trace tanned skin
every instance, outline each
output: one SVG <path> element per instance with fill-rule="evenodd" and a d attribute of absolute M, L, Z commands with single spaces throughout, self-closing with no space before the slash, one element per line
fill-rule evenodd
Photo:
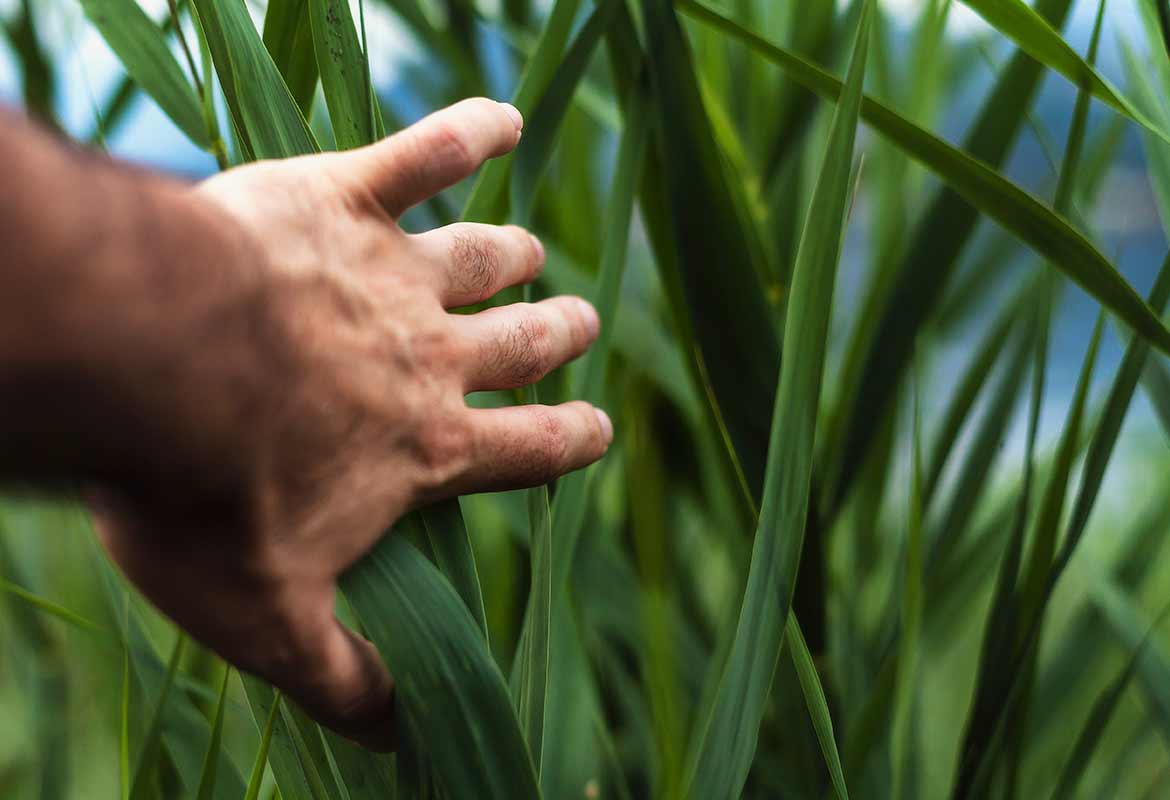
<path fill-rule="evenodd" d="M 389 525 L 412 508 L 457 495 L 538 485 L 601 458 L 614 435 L 605 413 L 585 403 L 471 410 L 464 399 L 472 391 L 521 387 L 585 351 L 598 334 L 598 314 L 582 298 L 562 297 L 459 315 L 450 312 L 537 277 L 545 260 L 540 242 L 519 227 L 459 223 L 420 234 L 406 234 L 395 222 L 405 210 L 471 174 L 484 160 L 511 152 L 521 136 L 522 119 L 514 108 L 485 98 L 458 103 L 371 147 L 235 168 L 195 186 L 139 171 L 65 145 L 14 116 L 0 120 L 0 481 L 52 490 L 80 486 L 89 500 L 99 537 L 120 568 L 159 609 L 235 666 L 268 679 L 324 724 L 373 748 L 393 745 L 393 682 L 371 644 L 349 632 L 333 615 L 337 577 L 372 547 Z"/>

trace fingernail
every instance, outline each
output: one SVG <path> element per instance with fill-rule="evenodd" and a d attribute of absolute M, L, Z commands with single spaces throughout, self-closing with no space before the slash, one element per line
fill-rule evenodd
<path fill-rule="evenodd" d="M 595 407 L 594 409 L 607 446 L 612 442 L 614 432 L 612 422 L 606 412 L 599 408 Z"/>
<path fill-rule="evenodd" d="M 523 127 L 523 118 L 519 110 L 511 104 L 506 102 L 500 102 L 500 104 L 510 117 L 518 133 Z"/>
<path fill-rule="evenodd" d="M 598 336 L 600 327 L 600 321 L 596 310 L 591 304 L 583 299 L 579 298 L 577 300 L 582 318 L 589 340 L 592 341 Z"/>
<path fill-rule="evenodd" d="M 533 245 L 537 254 L 537 263 L 542 266 L 545 262 L 546 257 L 544 248 L 542 243 L 536 236 L 529 234 Z"/>

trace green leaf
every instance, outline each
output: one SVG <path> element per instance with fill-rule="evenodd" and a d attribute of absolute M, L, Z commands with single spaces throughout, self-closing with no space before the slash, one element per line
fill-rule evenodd
<path fill-rule="evenodd" d="M 680 338 L 694 342 L 690 355 L 697 384 L 705 388 L 712 415 L 736 459 L 754 501 L 758 500 L 767 456 L 765 446 L 780 360 L 774 310 L 768 306 L 761 279 L 766 271 L 759 233 L 745 213 L 738 180 L 733 180 L 720 152 L 700 92 L 693 57 L 670 0 L 643 0 L 647 49 L 646 55 L 653 91 L 650 105 L 655 113 L 655 145 L 648 181 L 657 185 L 643 186 L 642 204 Z"/>
<path fill-rule="evenodd" d="M 897 647 L 897 677 L 891 735 L 892 797 L 903 797 L 909 782 L 907 777 L 909 755 L 915 750 L 913 737 L 920 637 L 923 611 L 924 573 L 923 559 L 924 495 L 923 469 L 921 450 L 920 380 L 916 369 L 914 374 L 911 437 L 911 469 L 904 565 L 900 625 Z"/>
<path fill-rule="evenodd" d="M 264 750 L 283 800 L 327 800 L 332 796 L 325 787 L 324 780 L 297 726 L 297 721 L 283 708 L 287 704 L 279 693 L 263 681 L 250 675 L 241 674 L 245 695 L 257 726 L 263 725 L 267 739 Z M 275 715 L 275 721 L 269 722 Z"/>
<path fill-rule="evenodd" d="M 1076 788 L 1118 706 L 1120 700 L 1142 662 L 1148 644 L 1157 628 L 1166 616 L 1169 607 L 1158 616 L 1145 633 L 1121 671 L 1100 694 L 1094 704 L 1085 722 L 1061 773 L 1051 797 L 1055 800 L 1077 796 Z"/>
<path fill-rule="evenodd" d="M 836 796 L 842 800 L 849 797 L 834 734 L 831 715 L 817 669 L 794 614 L 789 613 L 785 629 L 786 640 L 802 691 L 829 774 Z"/>
<path fill-rule="evenodd" d="M 135 764 L 129 796 L 131 800 L 138 800 L 148 797 L 152 791 L 151 780 L 159 758 L 160 738 L 164 714 L 182 655 L 186 637 L 182 632 L 178 632 L 170 655 L 164 680 L 156 698 L 144 738 Z"/>
<path fill-rule="evenodd" d="M 416 516 L 416 522 L 422 522 L 437 565 L 460 596 L 487 640 L 488 632 L 480 582 L 469 534 L 457 499 L 450 499 L 421 510 Z"/>
<path fill-rule="evenodd" d="M 1032 282 L 1021 286 L 1012 299 L 1003 304 L 1002 309 L 976 347 L 966 370 L 958 381 L 939 423 L 922 487 L 922 503 L 927 507 L 939 484 L 944 468 L 964 425 L 969 418 L 978 396 L 1002 353 L 1004 343 L 1025 310 L 1037 300 L 1036 284 Z"/>
<path fill-rule="evenodd" d="M 80 0 L 83 10 L 117 56 L 128 73 L 157 103 L 186 136 L 199 147 L 208 148 L 210 143 L 198 95 L 171 52 L 163 32 L 142 10 L 135 0 Z"/>
<path fill-rule="evenodd" d="M 514 219 L 521 225 L 529 225 L 540 181 L 550 161 L 564 117 L 601 38 L 608 28 L 620 0 L 602 0 L 584 24 L 569 48 L 547 88 L 528 117 L 522 139 L 515 152 L 511 177 L 511 206 Z"/>
<path fill-rule="evenodd" d="M 1092 597 L 1094 604 L 1101 612 L 1107 627 L 1113 635 L 1128 651 L 1141 651 L 1138 658 L 1137 675 L 1150 701 L 1151 714 L 1161 729 L 1163 738 L 1170 736 L 1170 658 L 1161 642 L 1153 638 L 1147 640 L 1146 634 L 1153 627 L 1147 620 L 1144 613 L 1124 591 L 1107 579 L 1101 579 L 1095 584 Z"/>
<path fill-rule="evenodd" d="M 202 774 L 195 800 L 213 800 L 215 790 L 219 752 L 221 747 L 223 733 L 224 715 L 231 668 L 227 667 L 224 671 L 224 675 L 216 707 L 207 753 L 204 759 Z"/>
<path fill-rule="evenodd" d="M 54 602 L 38 595 L 4 578 L 0 578 L 0 590 L 18 599 L 32 608 L 57 618 L 82 631 L 105 636 L 110 634 L 99 626 L 81 615 Z"/>
<path fill-rule="evenodd" d="M 503 680 L 480 631 L 466 607 L 435 567 L 402 537 L 390 533 L 373 551 L 344 575 L 341 582 L 346 598 L 395 677 L 400 737 L 409 740 L 407 748 L 424 755 L 451 798 L 534 798 L 539 796 L 534 770 Z"/>
<path fill-rule="evenodd" d="M 354 742 L 322 728 L 326 744 L 335 759 L 338 774 L 343 780 L 350 800 L 395 800 L 396 778 L 394 755 L 372 753 Z"/>
<path fill-rule="evenodd" d="M 513 668 L 512 695 L 523 732 L 535 765 L 538 781 L 541 775 L 543 762 L 547 691 L 549 679 L 550 631 L 554 598 L 553 589 L 553 564 L 552 523 L 547 486 L 542 486 L 526 491 L 530 535 L 529 539 L 531 583 L 523 626 Z"/>
<path fill-rule="evenodd" d="M 579 0 L 556 0 L 536 45 L 529 58 L 511 102 L 526 118 L 545 90 L 556 72 L 579 5 Z M 506 215 L 506 192 L 509 172 L 511 168 L 511 157 L 503 157 L 488 162 L 480 171 L 474 183 L 462 214 L 463 220 L 493 223 L 501 222 Z"/>
<path fill-rule="evenodd" d="M 244 4 L 233 0 L 193 0 L 237 129 L 243 133 L 252 157 L 259 159 L 284 158 L 318 152 L 319 148 L 304 118 L 253 24 Z"/>
<path fill-rule="evenodd" d="M 353 19 L 348 0 L 307 0 L 312 32 L 312 38 L 323 89 L 336 142 L 338 149 L 349 149 L 372 143 L 377 139 L 375 116 L 375 107 L 371 102 L 371 88 L 368 81 L 368 65 Z"/>
<path fill-rule="evenodd" d="M 807 516 L 817 417 L 833 292 L 847 215 L 852 159 L 862 93 L 872 5 L 868 0 L 862 6 L 845 89 L 835 113 L 797 255 L 784 334 L 786 358 L 782 361 L 772 426 L 762 504 L 739 621 L 709 716 L 701 719 L 694 735 L 693 765 L 688 771 L 688 796 L 698 798 L 736 797 L 741 793 L 751 762 L 789 614 Z M 839 773 L 839 759 L 830 765 Z"/>
<path fill-rule="evenodd" d="M 261 739 L 243 800 L 258 800 L 263 778 L 268 762 L 269 750 L 276 722 L 279 715 L 280 695 L 276 693 L 274 699 L 270 704 L 269 712 L 262 730 Z"/>
<path fill-rule="evenodd" d="M 308 0 L 270 0 L 264 17 L 263 41 L 272 59 L 286 83 L 299 108 L 306 117 L 310 116 L 318 79 L 317 61 L 314 52 Z"/>
<path fill-rule="evenodd" d="M 962 199 L 944 193 L 924 219 L 921 237 L 932 237 L 948 230 L 948 269 L 941 268 L 939 248 L 919 240 L 912 245 L 913 267 L 904 268 L 901 287 L 907 295 L 888 304 L 884 332 L 871 338 L 870 358 L 860 358 L 870 376 L 862 379 L 862 387 L 848 397 L 864 403 L 866 411 L 850 414 L 856 428 L 849 433 L 845 452 L 860 452 L 875 421 L 875 404 L 883 407 L 907 355 L 917 316 L 924 315 L 933 304 L 929 301 L 945 286 L 945 278 L 958 247 L 975 224 L 974 211 L 968 211 L 962 200 L 991 217 L 1047 258 L 1146 339 L 1165 352 L 1170 352 L 1170 332 L 1104 256 L 1066 221 L 980 160 L 950 145 L 868 96 L 862 103 L 862 118 L 872 127 L 944 180 Z M 835 99 L 842 89 L 838 80 L 806 60 L 742 28 L 731 19 L 694 0 L 679 0 L 678 7 L 740 40 L 782 68 L 793 79 L 828 99 Z M 995 124 L 994 138 L 978 126 L 969 141 L 998 161 L 1014 128 L 988 116 L 987 125 Z M 1027 88 L 1027 81 L 1009 69 L 1002 84 L 1018 93 Z M 990 108 L 998 112 L 1008 100 L 995 96 Z M 1068 0 L 1048 0 L 1051 6 L 1066 7 Z"/>
<path fill-rule="evenodd" d="M 1046 20 L 1021 0 L 963 0 L 964 4 L 976 12 L 1000 32 L 1014 41 L 1021 49 L 1046 66 L 1062 74 L 1074 84 L 1115 109 L 1170 145 L 1170 136 L 1161 125 L 1151 120 L 1140 111 L 1099 74 L 1090 62 L 1082 59 L 1076 52 Z"/>
<path fill-rule="evenodd" d="M 646 86 L 636 83 L 626 106 L 625 126 L 619 147 L 616 167 L 602 225 L 602 246 L 596 282 L 591 298 L 599 316 L 600 328 L 597 340 L 584 356 L 573 378 L 571 393 L 597 407 L 605 402 L 605 375 L 615 342 L 615 331 L 622 281 L 626 269 L 635 193 L 641 176 L 649 138 Z M 567 475 L 559 481 L 557 494 L 552 507 L 552 527 L 555 532 L 553 564 L 553 586 L 557 592 L 567 583 L 577 541 L 584 523 L 590 478 L 596 470 L 588 468 Z"/>

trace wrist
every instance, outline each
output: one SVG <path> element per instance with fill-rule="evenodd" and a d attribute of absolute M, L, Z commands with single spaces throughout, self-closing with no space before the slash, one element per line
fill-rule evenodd
<path fill-rule="evenodd" d="M 54 185 L 68 200 L 55 205 L 56 224 L 22 232 L 31 253 L 21 253 L 15 263 L 29 266 L 30 274 L 6 277 L 14 324 L 0 325 L 0 410 L 11 423 L 0 426 L 0 476 L 18 473 L 33 482 L 88 481 L 134 492 L 168 485 L 210 491 L 213 483 L 232 479 L 216 470 L 238 433 L 240 409 L 263 361 L 253 334 L 263 303 L 263 264 L 253 243 L 229 217 L 183 184 L 124 169 L 106 160 L 57 148 L 32 176 Z"/>

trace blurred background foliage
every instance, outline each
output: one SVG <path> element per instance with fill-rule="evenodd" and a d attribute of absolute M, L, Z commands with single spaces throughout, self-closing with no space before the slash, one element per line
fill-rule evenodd
<path fill-rule="evenodd" d="M 1169 599 L 1170 377 L 1164 357 L 1114 315 L 1097 321 L 1098 301 L 1049 259 L 1075 237 L 1061 228 L 1052 240 L 995 187 L 977 209 L 953 190 L 955 154 L 926 169 L 912 138 L 890 134 L 865 106 L 853 156 L 833 104 L 797 83 L 801 64 L 845 76 L 865 3 L 760 0 L 545 3 L 538 0 L 370 0 L 354 5 L 376 105 L 365 136 L 391 131 L 465 95 L 518 96 L 528 124 L 517 158 L 409 213 L 403 226 L 419 230 L 464 216 L 526 222 L 544 239 L 550 262 L 536 293 L 609 294 L 611 357 L 542 382 L 542 401 L 586 393 L 609 410 L 618 432 L 611 454 L 578 483 L 552 487 L 553 519 L 540 525 L 541 493 L 465 497 L 461 503 L 477 570 L 491 651 L 505 676 L 525 660 L 524 617 L 545 572 L 567 571 L 567 600 L 550 600 L 547 687 L 513 676 L 513 690 L 547 702 L 542 732 L 524 731 L 545 797 L 678 797 L 720 774 L 710 763 L 746 746 L 751 769 L 715 786 L 748 797 L 825 797 L 841 787 L 858 797 L 1158 797 L 1170 792 L 1170 630 L 1158 624 Z M 401 795 L 461 796 L 421 753 L 419 773 L 357 754 L 181 635 L 120 580 L 94 542 L 83 512 L 72 505 L 12 494 L 0 504 L 0 789 L 3 797 L 201 797 L 212 764 L 214 796 L 371 798 L 383 779 Z M 1160 314 L 1170 291 L 1166 262 L 1170 195 L 1170 64 L 1153 0 L 1036 0 L 1035 9 L 1140 112 L 1089 99 L 1090 81 L 1056 74 L 1052 50 L 1022 53 L 995 11 L 1018 3 L 892 0 L 874 5 L 864 79 L 866 95 L 977 159 L 1067 219 Z M 253 123 L 240 123 L 214 83 L 188 3 L 144 2 L 216 132 L 177 125 L 124 69 L 91 21 L 119 3 L 9 0 L 1 4 L 0 97 L 87 145 L 195 179 L 262 151 Z M 815 412 L 815 451 L 792 604 L 808 649 L 786 647 L 761 698 L 729 713 L 759 720 L 758 739 L 705 740 L 702 716 L 716 699 L 748 584 L 786 316 L 801 244 L 832 242 L 842 220 L 807 212 L 831 178 L 848 189 L 849 217 L 828 327 L 824 386 Z M 246 5 L 318 143 L 351 145 L 312 57 L 312 35 L 284 0 Z M 440 563 L 442 552 L 420 527 L 402 534 Z M 801 540 L 798 519 L 777 528 L 780 543 Z M 557 514 L 570 495 L 581 503 L 576 522 Z"/>

